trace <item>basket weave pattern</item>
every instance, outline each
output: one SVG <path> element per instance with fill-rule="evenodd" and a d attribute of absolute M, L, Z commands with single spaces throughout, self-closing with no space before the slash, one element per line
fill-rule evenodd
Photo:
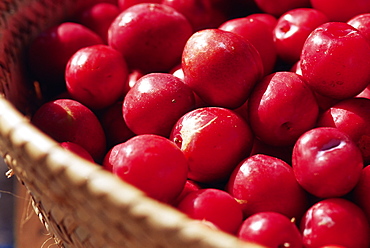
<path fill-rule="evenodd" d="M 223 248 L 256 247 L 242 242 L 236 238 L 221 232 L 209 229 L 171 208 L 146 197 L 142 192 L 118 179 L 98 166 L 81 159 L 59 147 L 57 143 L 42 133 L 30 124 L 28 116 L 35 110 L 39 101 L 32 82 L 27 79 L 27 73 L 23 66 L 25 48 L 39 32 L 59 22 L 89 1 L 85 0 L 1 0 L 0 5 L 0 151 L 9 167 L 28 190 L 32 200 L 34 208 L 40 219 L 60 247 L 121 247 L 146 247 L 170 247 L 183 248 L 196 247 Z"/>

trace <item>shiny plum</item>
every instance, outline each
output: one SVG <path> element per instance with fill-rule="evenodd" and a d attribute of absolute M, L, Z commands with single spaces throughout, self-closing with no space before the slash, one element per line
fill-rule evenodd
<path fill-rule="evenodd" d="M 290 165 L 279 159 L 271 156 L 260 154 L 256 154 L 245 159 L 235 168 L 227 184 L 227 191 L 242 204 L 243 212 L 245 217 L 264 211 L 272 211 L 280 213 L 290 218 L 294 218 L 299 219 L 303 214 L 307 207 L 308 201 L 306 193 L 297 182 L 292 169 Z"/>
<path fill-rule="evenodd" d="M 276 212 L 260 212 L 246 218 L 241 225 L 237 235 L 240 239 L 262 245 L 266 247 L 277 248 L 285 247 L 294 248 L 302 248 L 302 236 L 295 222 L 284 215 Z"/>
<path fill-rule="evenodd" d="M 124 119 L 127 125 L 134 133 L 139 134 L 149 133 L 156 134 L 168 137 L 173 127 L 179 118 L 195 107 L 195 100 L 193 91 L 180 79 L 171 74 L 165 73 L 151 73 L 141 77 L 125 96 L 123 103 L 122 111 Z"/>
<path fill-rule="evenodd" d="M 111 168 L 112 172 L 124 181 L 133 185 L 141 190 L 151 197 L 162 202 L 169 203 L 175 200 L 182 191 L 187 179 L 188 163 L 182 151 L 171 141 L 161 136 L 150 134 L 138 135 L 130 139 L 111 148 L 104 158 L 103 165 L 106 168 Z"/>
<path fill-rule="evenodd" d="M 184 153 L 189 162 L 189 178 L 196 181 L 206 183 L 225 181 L 241 160 L 245 158 L 249 154 L 253 144 L 253 135 L 247 122 L 241 117 L 231 110 L 225 108 L 215 107 L 205 107 L 190 111 L 180 118 L 174 126 L 171 133 L 170 139 L 177 144 Z"/>
<path fill-rule="evenodd" d="M 292 72 L 285 72 L 281 71 L 265 76 L 255 87 L 248 101 L 249 122 L 254 133 L 260 140 L 267 144 L 277 146 L 288 146 L 293 145 L 300 135 L 306 131 L 314 127 L 319 114 L 318 104 L 312 91 L 301 76 Z"/>
<path fill-rule="evenodd" d="M 370 72 L 368 69 L 370 66 L 370 44 L 366 39 L 358 30 L 346 23 L 338 22 L 329 22 L 321 25 L 313 31 L 307 39 L 303 47 L 301 57 L 301 67 L 302 75 L 305 79 L 308 85 L 315 91 L 321 95 L 341 100 L 352 97 L 358 94 L 366 88 L 370 81 Z"/>
<path fill-rule="evenodd" d="M 129 73 L 127 64 L 121 53 L 107 45 L 96 45 L 83 48 L 72 55 L 66 66 L 65 73 L 66 86 L 69 93 L 73 98 L 92 109 L 102 109 L 111 105 L 123 97 L 127 92 L 127 88 L 126 84 Z"/>
<path fill-rule="evenodd" d="M 108 44 L 122 53 L 126 60 L 130 69 L 136 69 L 145 73 L 154 72 L 167 72 L 181 61 L 181 57 L 184 46 L 186 42 L 193 32 L 192 26 L 184 16 L 171 7 L 163 4 L 147 3 L 143 3 L 132 6 L 120 13 L 112 23 L 108 32 Z"/>
<path fill-rule="evenodd" d="M 243 219 L 243 214 L 241 208 L 239 204 L 231 195 L 224 191 L 218 189 L 210 188 L 205 188 L 207 189 L 202 189 L 192 192 L 185 196 L 178 206 L 179 210 L 187 214 L 192 218 L 197 219 L 202 221 L 206 221 L 210 222 L 218 228 L 224 231 L 229 233 L 236 234 Z"/>
<path fill-rule="evenodd" d="M 203 101 L 213 106 L 232 108 L 236 108 L 242 105 L 248 98 L 254 86 L 263 74 L 263 66 L 261 58 L 256 48 L 242 37 L 234 33 L 218 29 L 205 29 L 195 33 L 190 37 L 185 46 L 182 57 L 182 68 L 184 75 L 184 80 Z"/>
<path fill-rule="evenodd" d="M 337 129 L 332 127 L 321 127 L 312 129 L 303 134 L 298 140 L 293 148 L 292 165 L 295 176 L 301 186 L 310 193 L 320 198 L 341 197 L 350 192 L 358 182 L 360 177 L 363 166 L 363 161 L 361 152 L 354 142 L 349 136 Z"/>
<path fill-rule="evenodd" d="M 318 202 L 309 208 L 306 212 L 300 224 L 300 228 L 303 238 L 304 247 L 311 248 L 321 247 L 327 245 L 334 245 L 343 246 L 347 248 L 363 248 L 369 246 L 369 224 L 363 211 L 358 206 L 351 202 L 342 198 L 328 198 Z"/>

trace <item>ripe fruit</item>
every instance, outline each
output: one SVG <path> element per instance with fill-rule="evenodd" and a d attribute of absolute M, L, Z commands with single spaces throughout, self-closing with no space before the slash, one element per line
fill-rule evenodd
<path fill-rule="evenodd" d="M 32 121 L 64 147 L 82 156 L 82 148 L 93 155 L 93 159 L 86 158 L 142 191 L 149 197 L 176 208 L 193 217 L 196 225 L 203 224 L 266 247 L 333 248 L 369 247 L 369 199 L 368 171 L 363 162 L 368 153 L 367 100 L 358 97 L 367 97 L 370 78 L 370 44 L 366 37 L 367 29 L 367 15 L 356 16 L 347 22 L 331 22 L 319 9 L 309 8 L 309 0 L 148 0 L 106 0 L 99 4 L 91 3 L 77 4 L 89 7 L 81 12 L 79 8 L 69 19 L 91 28 L 92 35 L 66 32 L 67 39 L 49 50 L 48 46 L 40 46 L 33 55 L 35 60 L 44 58 L 44 48 L 52 59 L 69 58 L 62 68 L 63 75 L 52 79 L 48 74 L 56 75 L 47 64 L 40 71 L 40 77 L 31 77 L 27 89 L 36 94 L 41 103 L 53 98 L 53 103 L 47 107 L 48 114 L 37 112 Z M 335 207 L 330 203 L 316 212 L 308 207 L 323 203 L 323 197 L 331 201 L 335 199 L 355 202 L 358 207 L 337 202 Z M 13 98 L 28 92 L 11 90 L 20 85 L 5 84 L 3 89 Z M 75 107 L 56 102 L 56 98 L 63 102 L 70 98 Z M 0 63 L 6 71 L 13 72 L 12 64 Z M 317 136 L 317 129 L 332 131 Z M 99 42 L 90 44 L 91 36 L 98 37 Z M 11 50 L 5 50 L 5 55 L 13 55 Z M 354 3 L 347 3 L 349 11 Z M 296 229 L 301 224 L 302 233 Z M 63 87 L 55 88 L 61 82 Z"/>
<path fill-rule="evenodd" d="M 305 7 L 309 7 L 310 5 L 310 1 L 308 0 L 277 0 L 273 1 L 269 0 L 255 0 L 256 3 L 259 8 L 265 13 L 271 14 L 277 17 L 281 16 L 284 13 L 292 9 Z"/>
<path fill-rule="evenodd" d="M 272 247 L 277 248 L 281 247 L 298 248 L 302 248 L 302 236 L 298 228 L 294 222 L 286 216 L 276 212 L 259 212 L 245 219 L 241 225 L 237 235 L 240 239 L 251 242 L 256 243 L 265 247 Z"/>
<path fill-rule="evenodd" d="M 189 112 L 180 118 L 174 126 L 169 138 L 178 145 L 185 155 L 189 163 L 189 178 L 196 181 L 205 183 L 218 182 L 226 180 L 238 163 L 248 155 L 252 147 L 253 141 L 253 136 L 248 124 L 244 119 L 231 110 L 218 107 L 207 107 L 195 109 Z"/>
<path fill-rule="evenodd" d="M 149 3 L 141 3 L 133 6 L 125 10 L 120 14 L 116 18 L 112 23 L 109 29 L 108 44 L 122 53 L 128 64 L 129 68 L 139 70 L 145 73 L 152 72 L 167 72 L 180 62 L 183 49 L 186 42 L 193 32 L 192 27 L 187 19 L 181 14 L 168 5 Z"/>
<path fill-rule="evenodd" d="M 324 246 L 320 246 L 320 248 L 346 248 L 346 247 L 339 245 L 326 245 Z"/>
<path fill-rule="evenodd" d="M 310 0 L 312 7 L 322 12 L 329 17 L 330 21 L 347 22 L 351 18 L 359 14 L 366 13 L 370 12 L 370 2 L 367 0 L 350 0 L 352 1 L 346 0 Z"/>
<path fill-rule="evenodd" d="M 355 28 L 370 42 L 370 13 L 364 13 L 366 14 L 362 14 L 355 16 L 348 21 L 347 23 Z"/>
<path fill-rule="evenodd" d="M 315 126 L 319 111 L 318 105 L 311 90 L 306 84 L 302 77 L 292 72 L 285 72 L 281 71 L 269 75 L 263 78 L 255 87 L 248 101 L 249 122 L 254 133 L 257 137 L 265 143 L 276 146 L 289 146 L 294 144 L 301 134 Z"/>
<path fill-rule="evenodd" d="M 240 36 L 230 32 L 218 29 L 207 29 L 196 32 L 192 35 L 187 42 L 182 55 L 182 67 L 184 75 L 184 80 L 203 101 L 210 105 L 214 106 L 230 108 L 236 108 L 242 105 L 248 98 L 254 86 L 263 74 L 263 65 L 259 54 L 252 44 Z"/>
<path fill-rule="evenodd" d="M 175 123 L 186 113 L 194 108 L 195 104 L 194 92 L 180 79 L 171 74 L 165 73 L 151 73 L 141 77 L 125 96 L 122 109 L 124 119 L 128 127 L 136 134 L 156 134 L 168 137 Z"/>
<path fill-rule="evenodd" d="M 262 60 L 265 75 L 269 74 L 273 71 L 276 61 L 277 57 L 277 53 L 273 35 L 271 31 L 269 25 L 262 21 L 255 18 L 243 17 L 229 20 L 220 25 L 219 29 L 235 33 L 242 36 L 250 42 L 256 48 L 260 55 Z"/>
<path fill-rule="evenodd" d="M 250 155 L 261 154 L 263 154 L 275 157 L 280 159 L 284 161 L 289 164 L 291 164 L 293 146 L 275 146 L 269 145 L 265 143 L 258 139 L 255 139 L 253 145 L 252 151 L 251 151 Z"/>
<path fill-rule="evenodd" d="M 81 24 L 69 22 L 64 22 L 48 29 L 39 34 L 31 43 L 27 55 L 29 68 L 34 78 L 40 81 L 42 92 L 45 97 L 53 97 L 62 92 L 65 88 L 64 76 L 66 64 L 71 56 L 78 50 L 84 47 L 104 43 L 100 36 Z"/>
<path fill-rule="evenodd" d="M 176 199 L 181 192 L 186 182 L 187 177 L 188 165 L 186 158 L 179 148 L 171 141 L 161 136 L 150 134 L 145 134 L 136 136 L 123 143 L 114 146 L 106 155 L 103 162 L 103 166 L 107 168 L 112 168 L 112 172 L 123 180 L 135 186 L 143 191 L 149 196 L 163 202 L 169 203 Z"/>
<path fill-rule="evenodd" d="M 80 13 L 76 17 L 76 21 L 81 24 L 89 28 L 99 35 L 105 43 L 107 43 L 108 35 L 108 30 L 110 26 L 112 21 L 119 15 L 120 11 L 117 5 L 112 3 L 102 2 L 85 9 Z"/>
<path fill-rule="evenodd" d="M 196 182 L 192 180 L 186 180 L 184 187 L 181 192 L 178 196 L 172 203 L 173 206 L 175 207 L 179 206 L 178 205 L 189 193 L 200 190 L 202 187 Z"/>
<path fill-rule="evenodd" d="M 249 15 L 246 17 L 252 20 L 259 20 L 264 22 L 269 28 L 272 32 L 275 27 L 277 23 L 277 18 L 274 16 L 270 14 L 266 13 L 254 13 Z"/>
<path fill-rule="evenodd" d="M 203 0 L 163 0 L 162 3 L 163 4 L 170 6 L 175 9 L 182 14 L 188 19 L 192 26 L 194 31 L 197 31 L 208 28 L 216 28 L 222 23 L 227 20 L 227 14 L 220 9 L 218 9 L 215 3 L 217 1 Z"/>
<path fill-rule="evenodd" d="M 135 85 L 139 78 L 140 78 L 145 75 L 145 74 L 137 70 L 134 70 L 130 72 L 128 80 L 128 85 L 127 83 L 128 88 L 127 91 Z"/>
<path fill-rule="evenodd" d="M 242 222 L 243 214 L 240 206 L 234 198 L 226 192 L 218 189 L 210 188 L 205 189 L 201 189 L 190 193 L 179 203 L 178 208 L 181 211 L 187 214 L 189 217 L 203 221 L 207 221 L 212 223 L 219 229 L 229 233 L 235 234 L 239 227 Z"/>
<path fill-rule="evenodd" d="M 161 0 L 117 0 L 118 7 L 119 7 L 121 11 L 122 11 L 134 5 L 144 3 L 160 3 L 163 1 Z"/>
<path fill-rule="evenodd" d="M 343 246 L 347 248 L 363 248 L 369 246 L 369 224 L 362 210 L 358 206 L 351 202 L 342 198 L 330 198 L 318 202 L 308 209 L 302 220 L 300 229 L 303 236 L 303 241 L 304 247 L 311 248 L 321 247 L 327 245 L 336 245 Z"/>
<path fill-rule="evenodd" d="M 54 139 L 59 142 L 69 141 L 77 144 L 81 146 L 89 152 L 95 161 L 99 162 L 104 156 L 106 147 L 106 141 L 103 129 L 98 119 L 91 110 L 77 101 L 69 99 L 60 99 L 44 103 L 36 112 L 32 118 L 32 123 L 42 131 Z"/>
<path fill-rule="evenodd" d="M 111 148 L 115 145 L 122 143 L 136 135 L 128 127 L 124 120 L 122 113 L 122 101 L 117 101 L 117 102 L 101 111 L 99 115 L 99 119 L 105 132 L 106 136 L 107 144 L 107 148 Z"/>
<path fill-rule="evenodd" d="M 362 92 L 355 96 L 357 98 L 365 98 L 370 99 L 370 88 L 369 86 L 365 88 Z"/>
<path fill-rule="evenodd" d="M 364 161 L 366 164 L 370 162 L 370 99 L 362 98 L 353 98 L 351 99 L 343 100 L 334 105 L 324 112 L 321 115 L 318 120 L 317 126 L 326 127 L 334 127 L 347 134 L 356 144 L 360 149 L 362 153 Z"/>
<path fill-rule="evenodd" d="M 307 38 L 312 31 L 322 24 L 326 23 L 328 19 L 323 13 L 317 10 L 310 8 L 297 8 L 286 12 L 279 18 L 273 32 L 277 51 L 277 53 L 281 59 L 288 63 L 293 64 L 300 60 L 302 48 Z"/>
<path fill-rule="evenodd" d="M 67 141 L 60 143 L 61 147 L 65 148 L 65 149 L 70 151 L 83 158 L 89 161 L 94 163 L 95 162 L 91 155 L 81 146 L 75 143 Z"/>
<path fill-rule="evenodd" d="M 340 197 L 350 192 L 355 186 L 359 180 L 363 166 L 363 161 L 361 152 L 354 142 L 344 133 L 335 128 L 329 127 L 322 127 L 309 130 L 300 137 L 293 148 L 292 163 L 294 173 L 298 182 L 305 190 L 319 198 Z"/>
<path fill-rule="evenodd" d="M 307 39 L 303 47 L 301 57 L 301 67 L 302 75 L 310 87 L 315 91 L 321 95 L 337 99 L 343 99 L 352 97 L 360 93 L 369 84 L 370 78 L 370 72 L 368 69 L 370 66 L 370 44 L 359 31 L 348 24 L 337 22 L 329 22 L 320 26 L 313 31 Z"/>
<path fill-rule="evenodd" d="M 306 194 L 296 180 L 291 166 L 277 158 L 261 154 L 257 154 L 244 159 L 234 170 L 227 184 L 227 190 L 242 206 L 245 217 L 264 211 L 271 211 L 283 214 L 290 218 L 294 218 L 299 219 L 303 214 L 307 207 L 307 198 Z"/>
<path fill-rule="evenodd" d="M 71 57 L 66 66 L 65 77 L 67 89 L 71 96 L 78 101 L 92 109 L 102 109 L 111 105 L 123 97 L 126 93 L 127 86 L 126 85 L 129 72 L 128 71 L 127 64 L 121 53 L 107 45 L 96 45 L 83 48 L 79 50 Z"/>
<path fill-rule="evenodd" d="M 353 191 L 353 197 L 354 201 L 364 212 L 367 217 L 368 221 L 370 221 L 370 200 L 369 196 L 370 192 L 370 166 L 367 166 L 362 169 L 361 177 L 360 177 L 359 181 Z"/>

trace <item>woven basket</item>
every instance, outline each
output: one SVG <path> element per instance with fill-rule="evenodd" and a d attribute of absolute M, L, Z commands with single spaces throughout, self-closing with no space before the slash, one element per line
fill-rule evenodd
<path fill-rule="evenodd" d="M 256 246 L 242 242 L 235 237 L 219 231 L 210 229 L 188 218 L 176 210 L 147 197 L 139 190 L 125 183 L 99 167 L 82 159 L 63 149 L 54 141 L 30 124 L 29 117 L 37 107 L 39 100 L 33 82 L 29 80 L 23 65 L 25 49 L 32 39 L 43 30 L 61 21 L 86 4 L 92 4 L 90 0 L 1 0 L 0 6 L 0 152 L 13 173 L 26 188 L 31 196 L 34 209 L 42 222 L 60 247 L 120 247 L 132 247 L 207 248 L 251 248 Z"/>

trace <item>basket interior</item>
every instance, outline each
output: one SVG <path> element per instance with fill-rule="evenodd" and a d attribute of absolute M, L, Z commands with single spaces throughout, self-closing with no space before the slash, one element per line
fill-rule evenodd
<path fill-rule="evenodd" d="M 142 192 L 118 179 L 98 166 L 88 162 L 60 148 L 57 143 L 30 124 L 29 118 L 43 100 L 37 89 L 37 84 L 30 79 L 25 64 L 25 52 L 29 43 L 43 30 L 61 21 L 81 8 L 96 1 L 78 0 L 2 0 L 0 4 L 0 92 L 0 151 L 6 162 L 20 182 L 25 185 L 31 196 L 34 208 L 43 223 L 55 238 L 58 245 L 62 247 L 203 247 L 236 247 L 257 247 L 245 243 L 227 234 L 207 228 L 197 222 L 193 221 L 174 209 L 146 197 Z"/>

